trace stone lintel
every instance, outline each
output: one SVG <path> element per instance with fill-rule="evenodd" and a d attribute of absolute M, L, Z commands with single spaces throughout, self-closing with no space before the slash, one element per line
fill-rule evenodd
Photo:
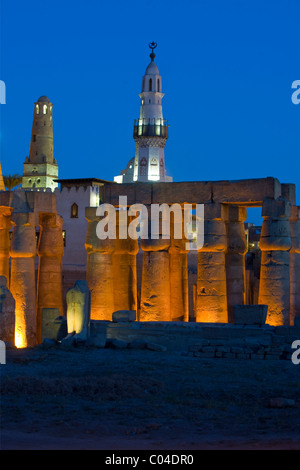
<path fill-rule="evenodd" d="M 165 203 L 169 204 L 178 203 L 202 204 L 213 202 L 242 205 L 247 206 L 261 206 L 266 197 L 276 199 L 282 195 L 282 186 L 277 178 L 269 177 L 268 178 L 225 181 L 203 181 L 183 182 L 161 183 L 141 183 L 141 182 L 121 184 L 115 183 L 108 183 L 100 188 L 100 198 L 102 202 L 118 205 L 119 201 L 119 196 L 127 196 L 127 202 L 130 206 L 135 203 L 148 204 L 160 204 Z M 284 185 L 284 189 L 285 193 L 292 192 L 291 185 Z"/>

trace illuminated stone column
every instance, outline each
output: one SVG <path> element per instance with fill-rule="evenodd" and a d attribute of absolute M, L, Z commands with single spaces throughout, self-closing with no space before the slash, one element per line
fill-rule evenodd
<path fill-rule="evenodd" d="M 228 207 L 227 225 L 227 232 L 228 242 L 226 256 L 226 270 L 227 292 L 228 320 L 231 324 L 234 320 L 233 315 L 234 305 L 243 305 L 245 302 L 245 255 L 247 251 L 247 244 L 245 232 L 244 223 L 247 217 L 247 211 L 246 207 L 242 207 L 230 205 Z"/>
<path fill-rule="evenodd" d="M 169 253 L 170 243 L 170 239 L 150 239 L 154 234 L 149 232 L 149 238 L 141 240 L 141 247 L 143 251 L 142 283 L 141 290 L 140 317 L 140 321 L 171 321 L 172 317 L 170 309 L 170 257 Z"/>
<path fill-rule="evenodd" d="M 38 246 L 39 264 L 38 272 L 37 305 L 37 334 L 38 342 L 41 342 L 42 324 L 42 308 L 55 308 L 60 311 L 60 315 L 64 314 L 63 308 L 62 287 L 62 259 L 64 251 L 62 232 L 63 222 L 63 218 L 55 213 L 40 213 L 39 217 L 40 233 Z"/>
<path fill-rule="evenodd" d="M 261 261 L 261 265 L 259 295 L 259 304 L 264 304 L 268 305 L 268 314 L 266 323 L 276 326 L 290 324 L 290 282 L 289 251 L 291 247 L 291 232 L 290 228 L 291 204 L 283 198 L 278 198 L 277 200 L 267 199 L 264 201 L 262 211 L 263 221 L 260 242 L 260 248 L 262 252 Z"/>
<path fill-rule="evenodd" d="M 109 239 L 102 240 L 98 238 L 96 231 L 97 225 L 100 221 L 100 217 L 96 216 L 97 207 L 87 207 L 85 213 L 88 224 L 85 246 L 87 253 L 87 281 L 91 294 L 91 320 L 112 320 L 112 315 L 115 310 L 114 303 L 113 265 L 112 257 L 115 247 L 115 240 Z"/>
<path fill-rule="evenodd" d="M 137 311 L 137 273 L 136 256 L 139 250 L 138 241 L 129 237 L 128 234 L 126 239 L 120 239 L 119 235 L 123 234 L 123 236 L 128 233 L 128 226 L 134 217 L 127 217 L 127 208 L 121 212 L 117 211 L 116 224 L 117 229 L 116 233 L 117 237 L 115 241 L 115 249 L 112 256 L 113 263 L 114 287 L 114 307 L 115 311 L 122 310 L 133 310 Z"/>
<path fill-rule="evenodd" d="M 197 300 L 196 305 L 196 322 L 217 322 L 228 323 L 227 302 L 226 275 L 225 260 L 225 252 L 227 248 L 227 238 L 225 220 L 227 211 L 223 204 L 213 203 L 204 205 L 204 245 L 198 252 Z"/>
<path fill-rule="evenodd" d="M 11 267 L 10 290 L 15 300 L 15 323 L 16 327 L 15 334 L 15 342 L 17 347 L 34 347 L 37 343 L 36 306 L 35 258 L 36 251 L 35 213 L 14 213 L 12 215 L 12 220 L 14 227 L 11 243 L 10 253 L 11 259 Z"/>
<path fill-rule="evenodd" d="M 182 321 L 189 322 L 188 282 L 188 261 L 186 245 L 188 241 L 185 237 L 184 224 L 184 212 L 182 209 L 181 214 L 181 220 L 177 221 L 173 218 L 171 225 L 171 241 L 169 250 L 170 270 L 170 303 L 171 321 Z M 176 232 L 176 225 L 180 224 L 181 226 L 182 239 L 177 239 L 173 237 Z"/>
<path fill-rule="evenodd" d="M 290 219 L 291 229 L 291 242 L 292 246 L 290 252 L 290 317 L 291 325 L 293 325 L 295 317 L 300 317 L 300 207 L 296 206 L 292 206 L 292 215 Z"/>
<path fill-rule="evenodd" d="M 9 230 L 11 227 L 11 215 L 13 210 L 14 209 L 6 206 L 0 206 L 0 276 L 5 276 L 7 280 L 7 285 L 9 288 L 9 259 L 10 255 L 9 253 L 10 249 L 10 245 Z"/>

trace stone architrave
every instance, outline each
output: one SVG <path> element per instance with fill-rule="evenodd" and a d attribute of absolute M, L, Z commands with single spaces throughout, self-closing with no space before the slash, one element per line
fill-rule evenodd
<path fill-rule="evenodd" d="M 292 206 L 292 214 L 290 219 L 291 231 L 291 239 L 292 245 L 290 251 L 290 317 L 291 325 L 294 325 L 295 318 L 300 317 L 300 207 L 296 206 Z"/>
<path fill-rule="evenodd" d="M 36 306 L 36 291 L 35 268 L 36 246 L 35 215 L 33 212 L 12 212 L 12 222 L 14 226 L 12 237 L 10 250 L 11 262 L 10 290 L 15 300 L 15 319 L 16 323 L 15 330 L 15 343 L 17 347 L 34 347 L 37 343 Z"/>
<path fill-rule="evenodd" d="M 0 206 L 0 276 L 5 276 L 7 280 L 7 286 L 9 283 L 9 259 L 10 255 L 9 253 L 10 249 L 10 245 L 9 230 L 11 227 L 11 216 L 13 208 L 6 206 Z"/>
<path fill-rule="evenodd" d="M 225 221 L 227 211 L 224 205 L 216 203 L 212 203 L 204 205 L 204 245 L 198 252 L 197 300 L 196 305 L 196 322 L 215 322 L 228 323 L 227 297 L 226 278 L 225 257 L 225 253 L 227 249 L 227 238 Z"/>
<path fill-rule="evenodd" d="M 245 281 L 245 255 L 247 251 L 247 245 L 244 224 L 247 217 L 247 211 L 246 207 L 237 206 L 229 204 L 227 214 L 227 222 L 226 220 L 227 230 L 228 244 L 225 258 L 226 262 L 227 299 L 228 311 L 228 320 L 231 324 L 234 320 L 234 305 L 243 305 L 245 302 L 245 294 L 246 290 Z"/>
<path fill-rule="evenodd" d="M 263 221 L 259 247 L 262 251 L 259 293 L 259 304 L 263 304 L 268 305 L 267 323 L 274 326 L 285 325 L 290 325 L 290 271 L 289 260 L 290 256 L 289 251 L 291 247 L 291 231 L 290 227 L 291 205 L 286 199 L 281 197 L 275 200 L 269 199 L 264 200 L 262 211 Z"/>
<path fill-rule="evenodd" d="M 5 342 L 15 343 L 15 301 L 11 293 L 7 287 L 7 281 L 6 276 L 0 276 L 0 339 Z"/>
<path fill-rule="evenodd" d="M 88 222 L 85 246 L 87 253 L 87 280 L 89 288 L 91 292 L 91 320 L 112 320 L 112 315 L 115 310 L 114 305 L 113 261 L 112 257 L 115 247 L 115 240 L 108 238 L 102 240 L 98 238 L 96 230 L 100 219 L 96 214 L 97 207 L 88 207 L 84 213 Z"/>
<path fill-rule="evenodd" d="M 64 251 L 62 232 L 63 222 L 63 218 L 55 213 L 40 213 L 39 217 L 40 233 L 38 247 L 39 265 L 38 272 L 37 295 L 37 332 L 38 342 L 42 341 L 42 310 L 46 308 L 58 309 L 59 315 L 63 316 L 62 277 L 62 259 Z"/>
<path fill-rule="evenodd" d="M 67 307 L 67 325 L 68 335 L 75 335 L 75 339 L 85 340 L 89 337 L 90 314 L 91 303 L 90 300 L 90 291 L 87 282 L 82 280 L 77 280 L 74 287 L 68 290 L 66 295 Z"/>

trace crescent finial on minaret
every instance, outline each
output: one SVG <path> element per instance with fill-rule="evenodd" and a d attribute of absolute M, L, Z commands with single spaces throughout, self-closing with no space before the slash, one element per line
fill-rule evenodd
<path fill-rule="evenodd" d="M 151 52 L 150 57 L 152 61 L 154 61 L 155 55 L 153 51 L 157 46 L 157 43 L 153 41 L 154 42 L 149 43 L 149 47 L 151 50 Z"/>

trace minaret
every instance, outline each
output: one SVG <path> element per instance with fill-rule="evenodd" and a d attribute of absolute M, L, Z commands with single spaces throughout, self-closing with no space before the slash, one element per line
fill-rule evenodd
<path fill-rule="evenodd" d="M 50 188 L 53 190 L 59 185 L 52 180 L 58 179 L 58 166 L 53 156 L 53 128 L 52 111 L 53 105 L 46 96 L 41 96 L 34 105 L 34 110 L 32 130 L 29 157 L 26 157 L 23 169 L 22 189 L 45 188 Z"/>
<path fill-rule="evenodd" d="M 158 46 L 155 42 L 149 44 L 151 51 L 150 55 L 151 61 L 147 68 L 143 77 L 142 86 L 142 91 L 139 95 L 141 102 L 139 119 L 134 121 L 134 130 L 133 134 L 136 148 L 135 157 L 129 161 L 126 170 L 122 171 L 120 176 L 115 177 L 115 181 L 124 183 L 135 181 L 148 182 L 148 181 L 171 182 L 173 178 L 166 176 L 165 165 L 164 149 L 168 136 L 168 121 L 163 119 L 162 104 L 162 99 L 164 95 L 162 92 L 162 80 L 157 66 L 154 61 L 155 57 L 154 49 Z"/>

